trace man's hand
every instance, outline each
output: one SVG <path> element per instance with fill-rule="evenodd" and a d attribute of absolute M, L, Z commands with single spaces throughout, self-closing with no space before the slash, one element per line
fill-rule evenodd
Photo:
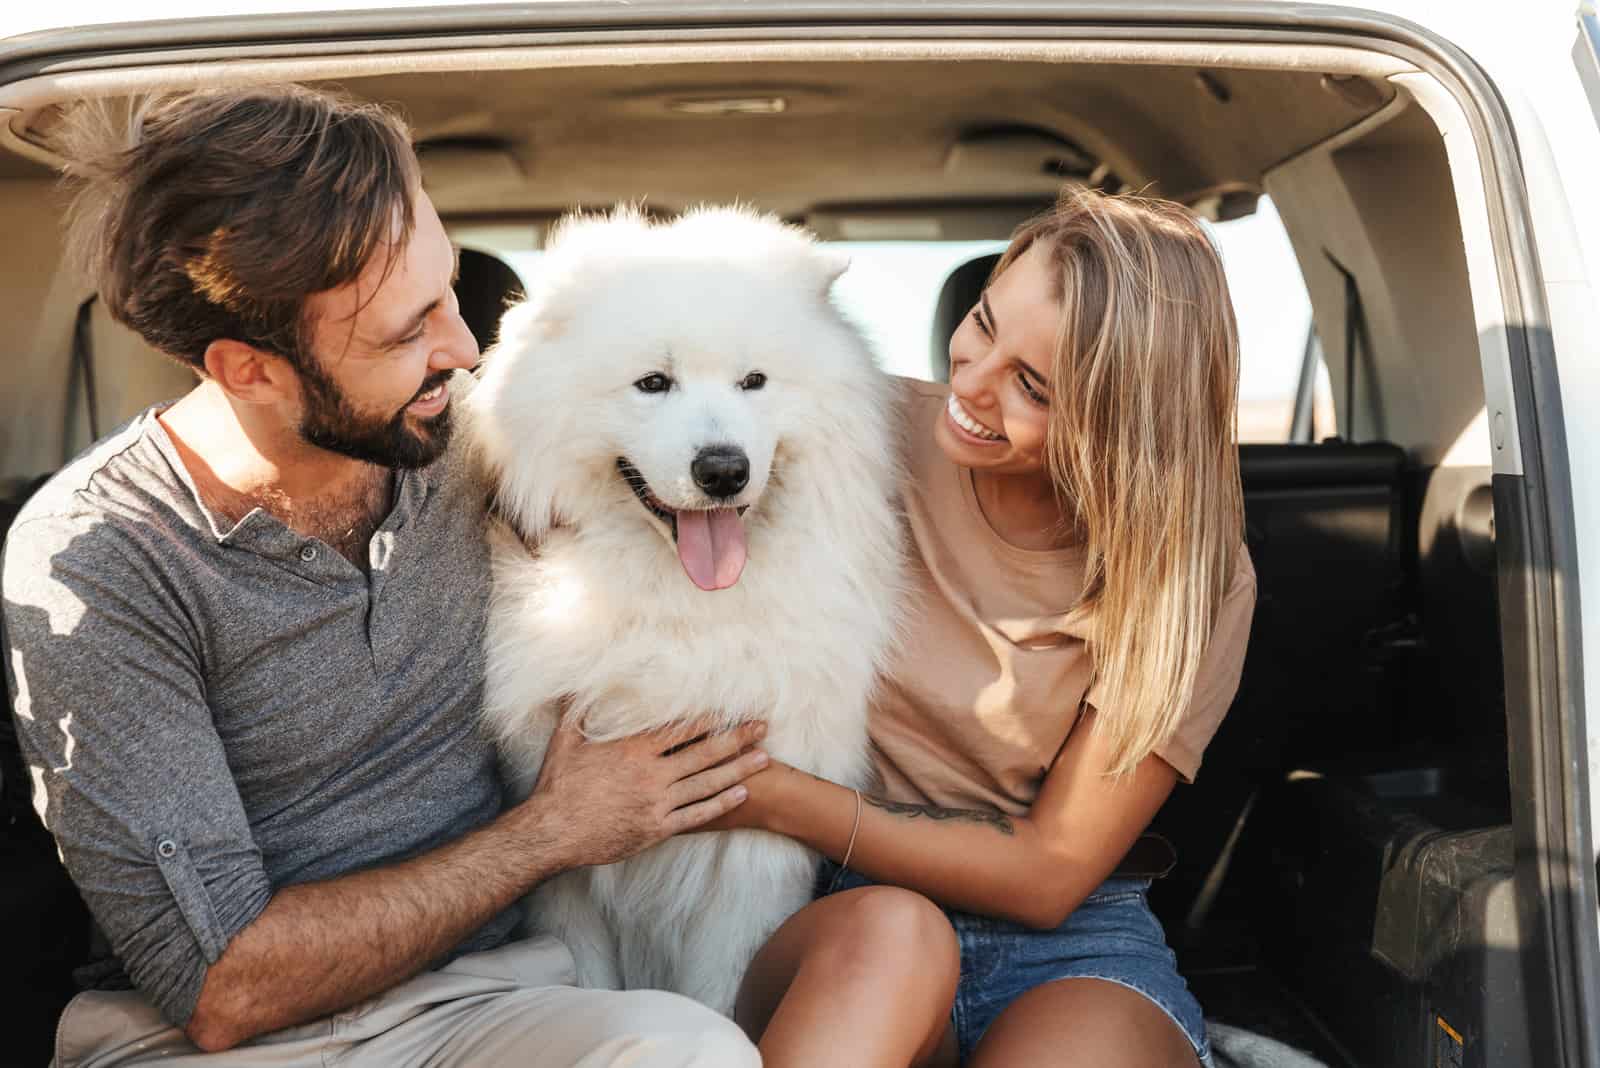
<path fill-rule="evenodd" d="M 205 1051 L 223 1050 L 255 1035 L 339 1011 L 412 975 L 545 879 L 574 867 L 613 862 L 731 811 L 747 796 L 741 781 L 767 764 L 766 753 L 751 748 L 766 732 L 756 723 L 709 735 L 704 726 L 689 726 L 608 742 L 587 742 L 575 727 L 563 727 L 554 737 L 532 796 L 497 819 L 431 852 L 322 882 L 288 886 L 275 892 L 262 913 L 236 936 L 208 971 L 187 1034 Z"/>
<path fill-rule="evenodd" d="M 779 826 L 781 815 L 799 799 L 808 795 L 796 792 L 822 780 L 776 759 L 769 759 L 763 769 L 745 779 L 742 784 L 747 792 L 746 800 L 724 814 L 699 826 L 694 830 L 706 832 L 746 829 L 754 829 L 785 833 Z"/>
<path fill-rule="evenodd" d="M 573 850 L 569 866 L 599 865 L 623 860 L 673 835 L 695 829 L 730 812 L 748 797 L 742 781 L 768 765 L 766 752 L 752 747 L 765 735 L 765 723 L 748 723 L 714 734 L 701 724 L 681 725 L 613 741 L 586 741 L 577 725 L 565 720 L 553 737 L 533 792 L 520 808 L 571 828 L 565 837 Z"/>

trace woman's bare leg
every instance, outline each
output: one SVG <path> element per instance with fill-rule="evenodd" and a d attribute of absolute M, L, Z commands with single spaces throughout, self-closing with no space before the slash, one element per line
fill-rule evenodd
<path fill-rule="evenodd" d="M 1046 1064 L 1065 1068 L 1197 1068 L 1195 1049 L 1179 1026 L 1155 1004 L 1134 990 L 1109 981 L 1085 978 L 1059 980 L 1035 988 L 1015 1000 L 984 1033 L 967 1068 L 1016 1068 Z"/>
<path fill-rule="evenodd" d="M 893 887 L 869 886 L 823 897 L 788 919 L 751 963 L 738 999 L 735 1018 L 758 1043 L 766 1068 L 826 1065 L 836 1068 L 891 1068 L 932 1064 L 944 1038 L 959 973 L 959 950 L 955 933 L 941 910 L 919 894 Z"/>

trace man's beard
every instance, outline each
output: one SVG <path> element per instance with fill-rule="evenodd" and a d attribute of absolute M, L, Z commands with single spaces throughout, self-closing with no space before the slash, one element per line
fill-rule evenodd
<path fill-rule="evenodd" d="M 300 371 L 305 407 L 298 430 L 303 440 L 317 447 L 361 461 L 388 468 L 415 469 L 429 465 L 444 453 L 452 433 L 451 409 L 448 405 L 440 414 L 420 422 L 420 431 L 408 426 L 405 407 L 387 419 L 360 412 L 331 378 L 318 366 L 303 366 Z M 450 372 L 439 372 L 427 378 L 407 406 L 429 390 L 448 381 Z"/>

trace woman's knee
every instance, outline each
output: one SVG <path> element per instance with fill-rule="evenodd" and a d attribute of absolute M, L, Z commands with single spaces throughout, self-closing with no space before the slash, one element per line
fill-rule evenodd
<path fill-rule="evenodd" d="M 955 933 L 944 913 L 924 896 L 899 888 L 872 886 L 837 893 L 814 902 L 784 924 L 753 960 L 741 986 L 734 1016 L 751 1035 L 762 1036 L 781 1005 L 807 1004 L 818 998 L 832 1005 L 862 997 L 875 1004 L 886 990 L 907 1003 L 948 1004 L 959 977 L 960 958 Z"/>
<path fill-rule="evenodd" d="M 953 976 L 959 971 L 959 948 L 954 930 L 943 910 L 921 894 L 895 887 L 869 886 L 839 894 L 837 911 L 823 929 L 818 931 L 810 955 L 828 958 L 831 966 L 848 971 L 867 970 L 878 973 L 888 970 L 932 977 Z"/>

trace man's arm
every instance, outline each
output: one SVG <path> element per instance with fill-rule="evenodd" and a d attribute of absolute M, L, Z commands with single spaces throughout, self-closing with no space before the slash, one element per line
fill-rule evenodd
<path fill-rule="evenodd" d="M 1161 756 L 1149 755 L 1125 780 L 1104 776 L 1107 751 L 1087 714 L 1072 729 L 1029 814 L 1019 817 L 984 811 L 905 804 L 864 796 L 857 823 L 854 791 L 778 763 L 750 781 L 751 802 L 718 823 L 718 827 L 755 827 L 791 836 L 838 861 L 850 849 L 850 867 L 879 882 L 915 890 L 948 907 L 1006 919 L 1038 929 L 1054 929 L 1110 874 L 1132 846 L 1176 784 L 1177 773 Z"/>
<path fill-rule="evenodd" d="M 532 796 L 496 820 L 443 847 L 410 860 L 317 883 L 287 887 L 273 895 L 265 910 L 236 936 L 209 970 L 185 1033 L 205 1051 L 223 1050 L 258 1034 L 336 1012 L 416 974 L 545 878 L 574 867 L 614 862 L 732 810 L 746 795 L 739 782 L 767 762 L 760 749 L 739 755 L 765 732 L 759 725 L 749 725 L 673 750 L 693 732 L 658 733 L 612 742 L 586 742 L 569 726 L 557 732 Z"/>
<path fill-rule="evenodd" d="M 352 1005 L 438 960 L 538 881 L 570 866 L 613 860 L 718 814 L 743 796 L 723 792 L 752 766 L 749 761 L 712 772 L 706 770 L 749 740 L 749 733 L 704 741 L 662 758 L 675 736 L 586 744 L 570 731 L 559 732 L 530 799 L 464 838 L 408 860 L 318 882 L 274 889 L 267 875 L 206 698 L 200 634 L 165 578 L 140 560 L 135 535 L 103 520 L 51 516 L 14 526 L 2 559 L 6 648 L 0 651 L 24 753 L 34 775 L 39 809 L 86 904 L 136 987 L 199 1043 L 213 1049 Z"/>

